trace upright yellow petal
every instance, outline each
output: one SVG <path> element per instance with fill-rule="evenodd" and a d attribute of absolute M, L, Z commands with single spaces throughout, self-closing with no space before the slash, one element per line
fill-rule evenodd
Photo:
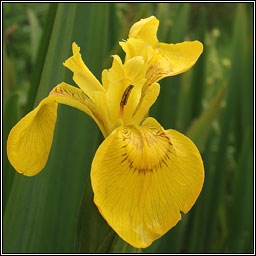
<path fill-rule="evenodd" d="M 191 208 L 200 194 L 204 179 L 204 170 L 201 157 L 196 147 L 191 140 L 176 131 L 172 130 L 165 131 L 155 119 L 147 117 L 142 126 L 133 125 L 125 127 L 119 127 L 101 144 L 97 151 L 92 164 L 91 174 L 92 186 L 94 193 L 94 201 L 102 215 L 108 223 L 118 234 L 121 238 L 136 248 L 144 248 L 148 246 L 155 240 L 160 237 L 177 224 L 181 217 L 180 211 L 187 213 Z"/>
<path fill-rule="evenodd" d="M 73 79 L 80 88 L 91 98 L 91 94 L 95 91 L 104 91 L 104 89 L 102 86 L 93 74 L 92 74 L 84 63 L 81 57 L 80 50 L 76 43 L 72 43 L 73 56 L 71 57 L 63 63 L 63 65 L 70 69 L 74 74 Z"/>
<path fill-rule="evenodd" d="M 146 42 L 151 45 L 153 45 L 158 42 L 157 37 L 157 32 L 159 24 L 159 21 L 153 16 L 149 17 L 144 19 L 142 19 L 134 24 L 131 28 L 129 34 L 129 38 L 137 38 L 142 40 Z"/>
<path fill-rule="evenodd" d="M 109 113 L 109 118 L 114 126 L 111 127 L 116 127 L 116 124 L 119 124 L 120 119 L 126 124 L 132 123 L 132 116 L 137 106 L 140 101 L 142 88 L 146 81 L 146 67 L 144 64 L 144 60 L 141 56 L 137 56 L 128 60 L 124 65 L 118 55 L 114 55 L 112 67 L 108 70 L 103 70 L 102 77 L 103 85 L 106 90 L 106 96 L 107 108 Z M 132 87 L 126 100 L 124 105 L 120 104 L 128 87 Z"/>
<path fill-rule="evenodd" d="M 144 92 L 148 86 L 168 76 L 173 76 L 184 72 L 190 69 L 196 62 L 203 50 L 203 45 L 198 41 L 178 43 L 179 44 L 167 44 L 158 42 L 157 35 L 156 37 L 159 21 L 153 16 L 141 20 L 133 25 L 130 31 L 128 40 L 120 43 L 121 46 L 126 53 L 125 62 L 136 56 L 143 56 L 145 64 L 147 68 L 147 81 L 143 88 Z"/>
<path fill-rule="evenodd" d="M 186 71 L 194 65 L 201 54 L 203 50 L 203 45 L 198 41 L 178 43 L 179 44 L 169 44 L 159 43 L 155 44 L 155 47 L 149 46 L 146 42 L 139 39 L 130 38 L 125 42 L 121 42 L 120 44 L 123 49 L 126 53 L 125 63 L 129 62 L 130 59 L 140 56 L 144 59 L 144 65 L 146 69 L 146 82 L 143 87 L 143 95 L 149 86 L 166 77 L 176 75 Z"/>
<path fill-rule="evenodd" d="M 150 61 L 151 61 L 153 56 L 154 56 L 154 51 L 152 47 L 153 46 L 148 45 L 145 41 L 138 39 L 133 38 L 129 38 L 127 41 L 123 42 L 119 42 L 120 45 L 126 54 L 125 61 L 129 61 L 128 60 L 137 56 L 142 56 L 144 60 L 145 65 L 149 65 L 151 64 Z"/>
<path fill-rule="evenodd" d="M 132 117 L 132 122 L 133 120 L 134 124 L 140 124 L 143 120 L 147 114 L 151 106 L 153 105 L 157 98 L 159 94 L 160 90 L 160 85 L 157 83 L 153 83 L 152 85 L 147 87 L 146 91 L 141 95 L 141 98 L 139 103 L 136 108 Z"/>
<path fill-rule="evenodd" d="M 111 89 L 112 83 L 116 83 L 120 81 L 125 75 L 124 73 L 122 61 L 118 55 L 114 55 L 112 56 L 113 58 L 112 66 L 111 68 L 107 70 L 108 69 L 103 70 L 102 75 L 102 83 L 105 90 Z"/>
<path fill-rule="evenodd" d="M 90 101 L 84 92 L 80 89 L 76 88 L 64 83 L 61 83 L 52 90 L 47 98 L 43 99 L 36 108 L 20 120 L 12 129 L 8 137 L 7 144 L 7 154 L 10 162 L 17 172 L 21 173 L 27 176 L 33 176 L 40 172 L 46 164 L 48 158 L 52 143 L 55 126 L 57 115 L 57 109 L 58 103 L 66 104 L 81 110 L 93 118 L 99 126 L 102 131 L 104 136 L 106 136 L 106 131 L 105 124 L 101 116 L 93 102 Z"/>
<path fill-rule="evenodd" d="M 122 95 L 125 85 L 125 83 L 128 83 L 126 77 L 122 61 L 118 55 L 113 55 L 113 61 L 112 66 L 111 68 L 107 70 L 105 69 L 102 73 L 102 82 L 104 87 L 106 91 L 106 99 L 111 121 L 114 125 L 120 117 L 120 103 Z"/>

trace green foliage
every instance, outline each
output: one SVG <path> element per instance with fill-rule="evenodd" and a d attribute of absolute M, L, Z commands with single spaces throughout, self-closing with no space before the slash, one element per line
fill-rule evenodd
<path fill-rule="evenodd" d="M 3 252 L 8 253 L 149 253 L 253 253 L 253 56 L 253 4 L 248 3 L 73 3 L 3 3 L 4 37 L 3 60 L 4 107 L 3 144 Z M 150 15 L 155 15 L 160 21 L 158 35 L 159 41 L 173 43 L 188 40 L 198 40 L 204 43 L 204 51 L 197 63 L 190 71 L 175 77 L 170 77 L 160 81 L 161 92 L 157 101 L 151 109 L 150 115 L 156 118 L 166 129 L 173 128 L 187 134 L 195 143 L 201 152 L 205 168 L 205 182 L 198 200 L 189 213 L 182 216 L 182 220 L 166 234 L 146 249 L 138 250 L 132 247 L 119 238 L 102 217 L 94 204 L 89 175 L 91 163 L 96 150 L 103 139 L 95 123 L 80 111 L 61 105 L 59 108 L 52 149 L 45 169 L 37 176 L 29 178 L 16 173 L 10 165 L 6 156 L 6 141 L 10 130 L 20 117 L 33 109 L 50 91 L 54 86 L 63 81 L 73 84 L 72 73 L 61 65 L 71 54 L 71 47 L 73 40 L 79 45 L 87 66 L 100 81 L 103 68 L 109 68 L 111 64 L 111 54 L 119 54 L 123 56 L 118 42 L 126 38 L 131 24 Z"/>

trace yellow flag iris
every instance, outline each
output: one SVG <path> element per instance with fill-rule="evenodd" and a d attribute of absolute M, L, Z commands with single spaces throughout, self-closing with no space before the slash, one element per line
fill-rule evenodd
<path fill-rule="evenodd" d="M 45 167 L 51 148 L 57 114 L 58 103 L 66 104 L 81 110 L 90 116 L 97 124 L 104 135 L 105 139 L 98 149 L 93 160 L 91 170 L 91 178 L 94 195 L 94 201 L 103 217 L 122 239 L 137 248 L 145 248 L 172 228 L 181 218 L 180 211 L 187 213 L 195 203 L 201 191 L 204 179 L 204 168 L 200 154 L 191 140 L 175 130 L 166 130 L 153 118 L 147 117 L 149 109 L 156 100 L 161 89 L 157 82 L 164 77 L 171 76 L 184 72 L 193 66 L 202 52 L 204 46 L 198 41 L 173 44 L 159 43 L 156 35 L 159 22 L 154 16 L 136 22 L 130 30 L 128 40 L 119 44 L 126 53 L 124 64 L 117 54 L 113 56 L 112 68 L 102 71 L 102 83 L 99 82 L 86 66 L 81 58 L 80 49 L 74 42 L 72 46 L 73 55 L 63 64 L 73 72 L 73 79 L 80 88 L 74 87 L 65 83 L 61 83 L 50 92 L 47 98 L 43 99 L 36 108 L 19 121 L 10 132 L 7 143 L 7 152 L 9 160 L 18 173 L 28 176 L 32 176 L 38 173 Z"/>

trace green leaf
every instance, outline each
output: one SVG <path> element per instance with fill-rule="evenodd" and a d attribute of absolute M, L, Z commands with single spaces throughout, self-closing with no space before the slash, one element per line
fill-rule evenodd
<path fill-rule="evenodd" d="M 3 99 L 5 100 L 8 93 L 8 92 L 13 91 L 16 89 L 16 74 L 12 64 L 7 56 L 6 45 L 5 43 L 3 46 L 3 94 L 4 92 Z"/>
<path fill-rule="evenodd" d="M 203 111 L 199 118 L 194 121 L 186 133 L 188 137 L 194 141 L 198 148 L 200 152 L 204 151 L 205 144 L 209 135 L 210 131 L 211 131 L 214 120 L 218 117 L 219 112 L 225 96 L 227 84 L 223 84 L 223 85 L 219 90 L 215 97 L 210 102 L 208 107 Z"/>
<path fill-rule="evenodd" d="M 101 215 L 93 201 L 93 194 L 90 181 L 88 181 L 86 185 L 86 190 L 81 204 L 79 216 L 78 220 L 76 240 L 76 251 L 80 253 L 107 253 L 110 249 L 111 245 L 113 241 L 116 236 L 115 232 L 106 224 L 106 222 Z"/>
<path fill-rule="evenodd" d="M 221 200 L 225 194 L 225 184 L 227 177 L 227 173 L 225 170 L 227 155 L 227 150 L 229 142 L 229 135 L 231 131 L 231 124 L 235 114 L 234 109 L 237 109 L 237 105 L 239 101 L 239 90 L 240 86 L 243 82 L 241 78 L 241 71 L 243 68 L 243 50 L 246 46 L 243 35 L 247 30 L 244 21 L 246 19 L 245 7 L 242 3 L 237 6 L 233 35 L 231 63 L 231 69 L 230 69 L 227 93 L 226 107 L 223 112 L 221 127 L 221 133 L 215 163 L 216 163 L 214 176 L 212 182 L 210 197 L 208 199 L 209 202 L 206 213 L 208 217 L 206 228 L 203 233 L 204 237 L 204 250 L 208 252 L 213 251 L 213 242 L 218 222 L 218 210 L 221 204 Z"/>
<path fill-rule="evenodd" d="M 188 23 L 189 19 L 190 10 L 191 6 L 190 3 L 180 3 L 178 7 L 177 14 L 175 18 L 175 24 L 172 28 L 171 33 L 171 38 L 170 38 L 172 43 L 178 43 L 183 41 L 187 31 L 189 22 Z"/>
<path fill-rule="evenodd" d="M 118 236 L 115 236 L 115 238 L 112 244 L 112 246 L 109 251 L 109 253 L 128 253 L 126 252 L 133 253 L 141 253 L 142 251 L 142 249 L 135 248 L 130 245 L 124 241 Z"/>
<path fill-rule="evenodd" d="M 30 28 L 31 46 L 31 52 L 32 62 L 34 63 L 36 56 L 42 31 L 42 30 L 35 12 L 30 7 L 29 9 L 28 7 L 27 12 Z"/>
<path fill-rule="evenodd" d="M 10 165 L 7 158 L 6 150 L 7 138 L 9 133 L 11 129 L 18 120 L 19 118 L 20 113 L 19 108 L 19 94 L 15 92 L 11 93 L 10 93 L 5 105 L 4 109 L 3 122 L 3 211 L 5 211 L 6 204 L 8 200 L 13 181 L 14 176 L 15 172 L 13 168 Z"/>
<path fill-rule="evenodd" d="M 50 5 L 49 3 L 49 8 L 46 20 L 47 21 L 43 29 L 43 32 L 42 36 L 40 40 L 39 46 L 37 49 L 37 53 L 32 73 L 28 95 L 28 97 L 26 105 L 24 109 L 25 114 L 32 110 L 35 100 L 40 81 L 42 74 L 43 67 L 47 53 L 48 48 L 51 35 L 56 14 L 58 4 L 56 3 L 51 3 Z"/>
<path fill-rule="evenodd" d="M 58 117 L 56 125 L 52 148 L 46 167 L 41 173 L 34 177 L 29 178 L 16 173 L 3 219 L 3 227 L 4 237 L 3 244 L 4 252 L 11 253 L 70 253 L 74 251 L 74 243 L 80 203 L 86 182 L 89 176 L 90 165 L 98 143 L 98 129 L 95 123 L 81 112 L 66 106 L 59 105 Z M 57 85 L 60 81 L 65 81 L 65 72 L 72 73 L 62 66 L 63 61 L 67 59 L 71 55 L 72 33 L 75 26 L 74 22 L 77 14 L 77 4 L 58 4 L 57 10 L 48 50 L 38 90 L 36 104 L 47 95 L 53 87 Z"/>
<path fill-rule="evenodd" d="M 235 172 L 234 197 L 232 205 L 232 217 L 230 225 L 230 233 L 228 239 L 230 246 L 230 252 L 241 253 L 252 253 L 253 250 L 249 251 L 244 249 L 248 240 L 250 245 L 246 247 L 253 248 L 253 238 L 252 234 L 253 230 L 253 135 L 252 126 L 247 128 L 248 129 L 245 135 L 245 139 L 243 141 L 242 150 L 236 171 Z"/>
<path fill-rule="evenodd" d="M 181 132 L 185 132 L 193 119 L 198 118 L 202 110 L 202 105 L 203 93 L 206 83 L 206 67 L 207 49 L 205 37 L 206 26 L 207 22 L 206 21 L 207 13 L 205 8 L 201 8 L 198 15 L 199 17 L 197 25 L 200 29 L 198 34 L 195 39 L 203 43 L 204 47 L 204 50 L 202 54 L 199 58 L 195 66 L 191 70 L 192 74 L 190 80 L 185 75 L 182 82 L 179 102 L 177 122 L 179 123 L 179 129 Z"/>

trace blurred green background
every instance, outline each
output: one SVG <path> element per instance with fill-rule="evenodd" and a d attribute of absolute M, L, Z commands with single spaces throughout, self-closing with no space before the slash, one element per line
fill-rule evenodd
<path fill-rule="evenodd" d="M 253 65 L 253 3 L 71 3 L 3 3 L 3 91 L 4 95 L 3 138 L 3 252 L 8 253 L 67 253 L 82 252 L 197 253 L 250 253 L 254 252 L 253 235 Z M 103 138 L 94 122 L 80 111 L 60 104 L 52 148 L 46 168 L 37 176 L 29 178 L 16 173 L 9 163 L 6 156 L 6 141 L 10 130 L 19 119 L 31 110 L 59 83 L 64 81 L 74 85 L 71 72 L 61 64 L 71 55 L 71 45 L 74 40 L 81 48 L 82 57 L 89 68 L 100 81 L 102 69 L 111 67 L 111 54 L 119 54 L 124 57 L 118 42 L 127 38 L 130 26 L 140 19 L 155 15 L 160 21 L 158 36 L 159 41 L 167 43 L 175 43 L 187 40 L 198 40 L 204 43 L 204 52 L 194 67 L 186 73 L 160 81 L 161 89 L 160 96 L 150 111 L 150 115 L 156 118 L 165 129 L 176 129 L 190 137 L 198 147 L 202 155 L 205 168 L 205 182 L 201 193 L 196 203 L 188 214 L 182 216 L 182 220 L 172 229 L 146 249 L 140 250 L 131 247 L 120 239 L 101 217 L 93 203 L 89 176 L 91 163 L 96 150 Z"/>

